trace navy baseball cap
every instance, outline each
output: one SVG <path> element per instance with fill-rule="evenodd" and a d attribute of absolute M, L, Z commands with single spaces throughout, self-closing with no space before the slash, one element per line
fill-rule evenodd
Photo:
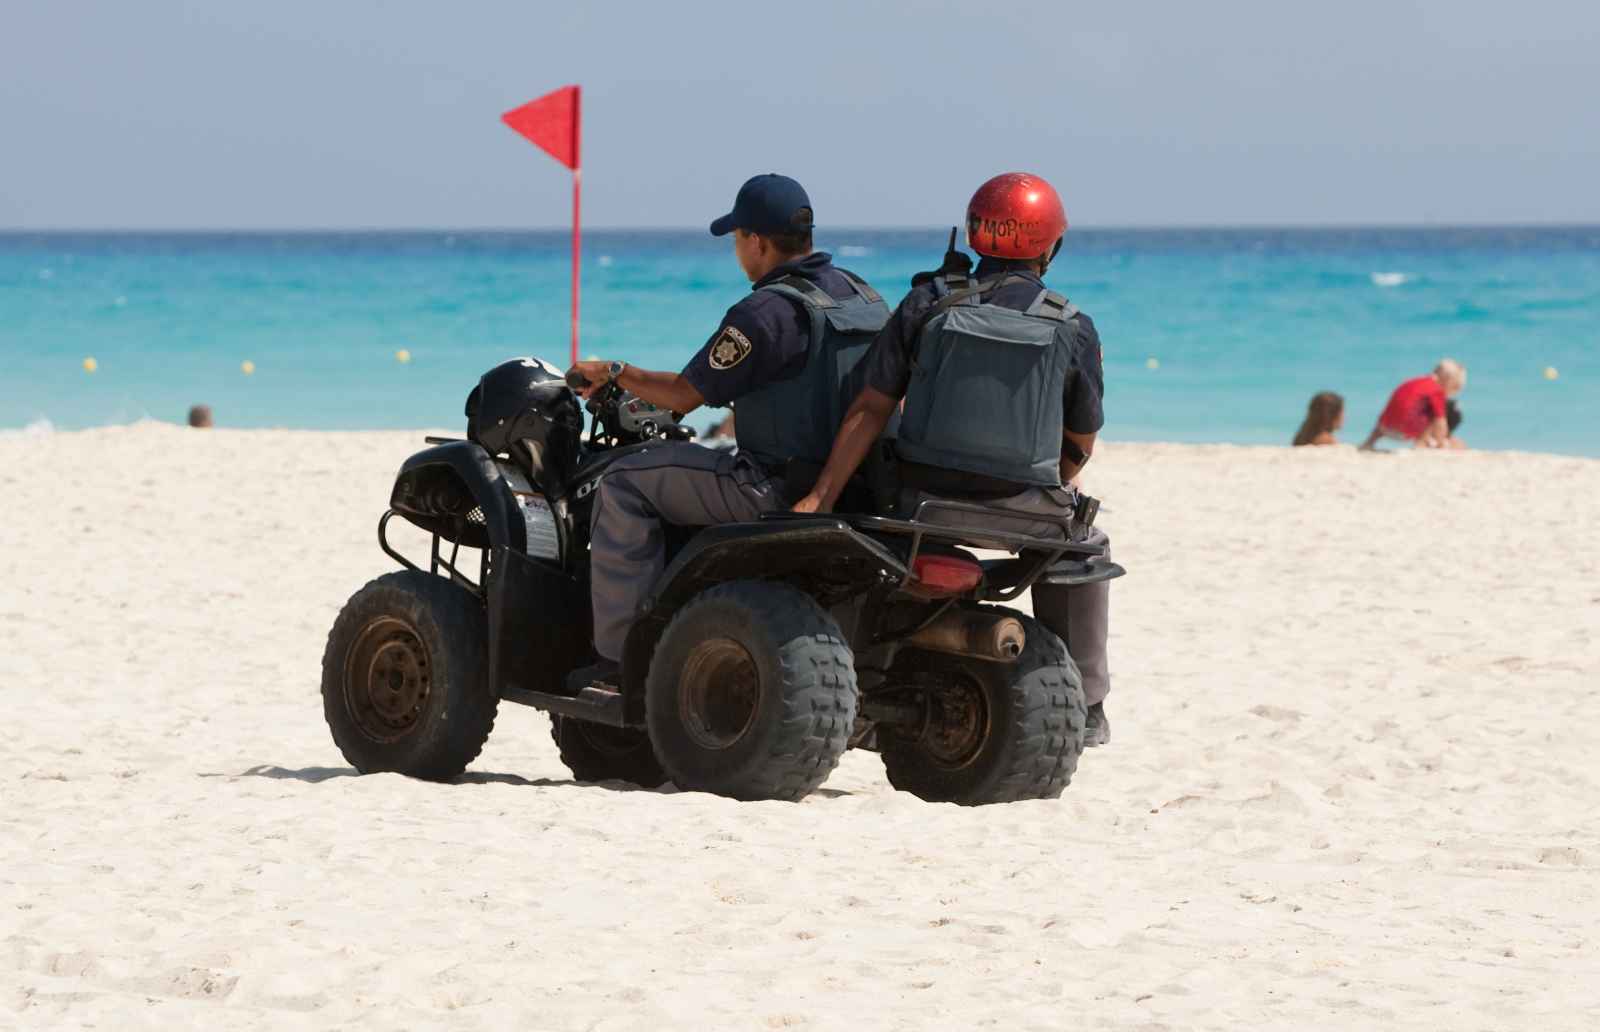
<path fill-rule="evenodd" d="M 739 190 L 733 210 L 709 224 L 712 235 L 723 236 L 737 229 L 760 234 L 767 234 L 812 228 L 811 204 L 803 187 L 794 179 L 773 173 L 750 177 Z M 803 221 L 795 221 L 802 208 L 806 209 Z"/>

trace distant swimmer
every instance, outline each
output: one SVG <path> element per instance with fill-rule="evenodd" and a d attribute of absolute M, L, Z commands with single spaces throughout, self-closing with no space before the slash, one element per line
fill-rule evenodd
<path fill-rule="evenodd" d="M 1409 440 L 1417 447 L 1426 448 L 1464 447 L 1452 436 L 1448 415 L 1449 402 L 1465 388 L 1467 374 L 1464 366 L 1452 359 L 1447 358 L 1440 361 L 1431 374 L 1406 381 L 1396 388 L 1368 438 L 1360 448 L 1371 451 L 1380 439 L 1387 437 Z"/>
<path fill-rule="evenodd" d="M 1314 395 L 1309 404 L 1307 415 L 1292 441 L 1293 446 L 1338 444 L 1335 433 L 1342 428 L 1344 420 L 1344 400 L 1341 395 L 1329 390 Z"/>

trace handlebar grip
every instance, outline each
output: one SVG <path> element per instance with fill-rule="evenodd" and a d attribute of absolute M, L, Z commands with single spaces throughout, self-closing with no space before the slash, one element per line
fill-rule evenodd
<path fill-rule="evenodd" d="M 574 368 L 565 373 L 565 381 L 568 386 L 574 390 L 582 390 L 591 386 L 591 383 L 578 369 Z"/>

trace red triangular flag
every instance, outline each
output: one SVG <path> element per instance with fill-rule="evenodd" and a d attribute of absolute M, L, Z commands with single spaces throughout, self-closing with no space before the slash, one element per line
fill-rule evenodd
<path fill-rule="evenodd" d="M 579 168 L 580 91 L 577 85 L 563 87 L 505 113 L 501 116 L 504 123 L 569 168 Z"/>

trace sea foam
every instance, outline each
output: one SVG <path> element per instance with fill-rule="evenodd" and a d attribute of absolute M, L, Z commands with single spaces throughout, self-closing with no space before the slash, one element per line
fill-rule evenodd
<path fill-rule="evenodd" d="M 1409 281 L 1411 277 L 1404 272 L 1374 272 L 1369 275 L 1373 284 L 1377 286 L 1387 288 L 1399 286 Z"/>
<path fill-rule="evenodd" d="M 43 437 L 54 433 L 55 427 L 49 419 L 43 417 L 39 417 L 20 428 L 8 428 L 0 429 L 0 436 L 17 437 Z"/>

